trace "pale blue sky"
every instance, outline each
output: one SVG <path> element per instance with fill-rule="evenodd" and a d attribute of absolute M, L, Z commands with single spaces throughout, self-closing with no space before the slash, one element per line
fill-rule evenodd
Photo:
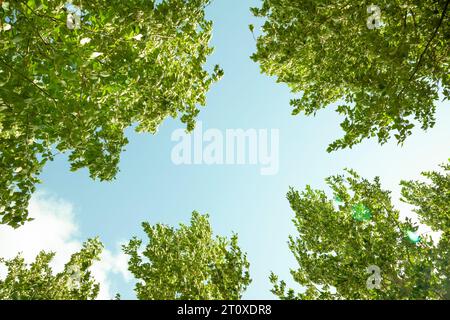
<path fill-rule="evenodd" d="M 302 188 L 307 184 L 323 189 L 325 177 L 342 172 L 345 167 L 353 168 L 369 178 L 379 175 L 385 187 L 398 193 L 398 183 L 401 179 L 414 178 L 424 169 L 433 169 L 450 157 L 450 110 L 448 102 L 439 104 L 436 127 L 427 133 L 417 129 L 402 148 L 392 143 L 379 147 L 375 141 L 366 141 L 352 149 L 329 154 L 325 150 L 328 144 L 342 135 L 339 125 L 340 120 L 331 108 L 318 113 L 317 117 L 292 116 L 289 101 L 292 96 L 286 86 L 276 83 L 275 79 L 260 74 L 258 65 L 248 58 L 254 52 L 255 42 L 247 27 L 251 23 L 258 25 L 249 12 L 249 7 L 258 5 L 259 1 L 215 0 L 207 9 L 207 16 L 214 21 L 214 34 L 212 43 L 216 53 L 210 58 L 209 65 L 220 64 L 226 75 L 209 93 L 207 107 L 202 110 L 198 118 L 203 122 L 204 129 L 215 128 L 223 130 L 230 128 L 280 129 L 280 172 L 273 176 L 260 176 L 259 166 L 175 166 L 171 161 L 171 150 L 175 143 L 170 140 L 172 131 L 181 126 L 178 120 L 167 119 L 161 127 L 157 135 L 137 134 L 130 129 L 128 133 L 130 142 L 122 156 L 120 171 L 115 182 L 92 182 L 85 170 L 74 173 L 69 172 L 69 165 L 65 157 L 60 157 L 46 167 L 42 175 L 43 182 L 38 189 L 47 191 L 74 204 L 77 222 L 80 226 L 80 239 L 98 235 L 109 249 L 114 249 L 117 243 L 128 239 L 133 235 L 142 236 L 141 221 L 168 223 L 172 225 L 188 221 L 193 210 L 210 214 L 215 233 L 229 236 L 233 230 L 239 234 L 241 247 L 248 252 L 253 282 L 244 297 L 256 299 L 272 298 L 268 277 L 271 270 L 289 280 L 289 268 L 296 265 L 287 247 L 287 236 L 293 232 L 292 220 L 293 214 L 285 197 L 289 187 Z M 120 291 L 124 298 L 133 298 L 132 286 L 118 276 L 113 279 L 113 291 Z"/>

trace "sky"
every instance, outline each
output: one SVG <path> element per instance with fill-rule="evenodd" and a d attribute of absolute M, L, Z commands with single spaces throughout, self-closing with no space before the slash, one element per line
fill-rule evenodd
<path fill-rule="evenodd" d="M 324 181 L 327 176 L 342 173 L 343 168 L 353 168 L 366 178 L 381 177 L 383 187 L 393 191 L 394 202 L 398 202 L 400 179 L 417 179 L 421 171 L 436 169 L 450 157 L 450 110 L 448 101 L 437 103 L 437 122 L 434 128 L 424 133 L 418 127 L 402 147 L 393 141 L 380 147 L 375 140 L 367 140 L 352 148 L 328 154 L 326 150 L 329 143 L 344 135 L 339 126 L 341 120 L 331 106 L 318 113 L 316 117 L 292 116 L 289 100 L 294 97 L 285 85 L 276 83 L 276 79 L 260 74 L 259 66 L 249 58 L 255 50 L 255 41 L 248 28 L 249 23 L 259 26 L 261 22 L 250 15 L 249 7 L 258 5 L 260 1 L 216 0 L 207 8 L 207 17 L 214 22 L 212 45 L 216 50 L 207 63 L 209 68 L 218 63 L 224 70 L 226 76 L 213 86 L 208 95 L 207 105 L 198 116 L 204 130 L 217 129 L 223 132 L 228 129 L 279 129 L 279 171 L 273 175 L 260 175 L 260 165 L 175 165 L 171 159 L 171 152 L 176 143 L 170 139 L 173 132 L 183 127 L 179 120 L 166 119 L 156 135 L 135 133 L 131 128 L 126 131 L 130 142 L 122 155 L 119 174 L 113 182 L 91 181 L 86 170 L 70 172 L 67 157 L 63 155 L 47 165 L 41 176 L 41 182 L 30 206 L 31 215 L 37 219 L 15 236 L 0 226 L 0 255 L 10 255 L 19 250 L 33 256 L 42 248 L 58 251 L 56 267 L 88 238 L 99 236 L 106 248 L 103 261 L 97 265 L 96 273 L 104 286 L 101 298 L 111 297 L 119 291 L 124 299 L 135 299 L 132 280 L 126 269 L 126 260 L 119 247 L 133 236 L 143 237 L 141 222 L 163 223 L 175 226 L 181 222 L 188 223 L 192 212 L 209 213 L 214 232 L 225 237 L 238 232 L 240 247 L 247 252 L 253 281 L 244 295 L 245 299 L 273 299 L 268 278 L 271 270 L 297 289 L 290 279 L 289 269 L 297 266 L 287 246 L 288 235 L 296 233 L 292 223 L 293 213 L 285 196 L 290 186 L 301 191 L 308 184 L 314 188 L 327 190 Z"/>

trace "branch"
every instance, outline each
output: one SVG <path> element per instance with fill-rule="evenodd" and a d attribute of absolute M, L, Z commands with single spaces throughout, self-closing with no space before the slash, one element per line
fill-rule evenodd
<path fill-rule="evenodd" d="M 19 1 L 28 8 L 34 15 L 52 20 L 52 21 L 60 23 L 61 21 L 53 17 L 49 16 L 45 14 L 40 14 L 38 13 L 29 6 L 26 1 Z"/>
<path fill-rule="evenodd" d="M 30 79 L 21 73 L 16 70 L 8 64 L 1 59 L 0 58 L 0 62 L 12 71 L 16 73 L 24 79 L 34 86 L 48 97 L 54 101 L 54 102 L 56 106 L 56 99 L 51 96 L 48 92 L 40 87 Z"/>
<path fill-rule="evenodd" d="M 449 6 L 450 2 L 450 0 L 446 0 L 448 1 L 446 2 L 438 24 L 435 29 L 433 34 L 429 40 L 417 63 L 415 68 L 409 80 L 410 81 L 413 79 L 419 68 L 422 62 L 423 58 L 431 43 L 434 39 L 437 34 L 440 27 L 441 26 L 446 14 L 448 6 Z"/>

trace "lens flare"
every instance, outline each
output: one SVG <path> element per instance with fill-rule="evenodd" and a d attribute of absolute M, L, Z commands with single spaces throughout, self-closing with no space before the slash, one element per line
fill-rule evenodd
<path fill-rule="evenodd" d="M 413 243 L 415 244 L 421 241 L 421 239 L 420 235 L 416 232 L 412 231 L 407 231 L 406 236 L 407 234 L 408 239 Z"/>
<path fill-rule="evenodd" d="M 368 208 L 363 204 L 357 204 L 352 207 L 352 213 L 353 211 L 352 218 L 358 221 L 364 221 L 369 220 L 373 217 L 372 216 L 370 209 Z"/>

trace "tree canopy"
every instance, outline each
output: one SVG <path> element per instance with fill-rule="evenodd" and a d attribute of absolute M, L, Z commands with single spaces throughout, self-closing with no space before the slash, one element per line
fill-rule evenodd
<path fill-rule="evenodd" d="M 200 105 L 205 105 L 205 97 L 210 85 L 223 74 L 217 65 L 211 74 L 202 67 L 213 50 L 208 45 L 211 35 L 212 23 L 205 19 L 204 8 L 211 0 L 132 0 L 128 1 L 110 0 L 77 1 L 21 0 L 0 1 L 0 223 L 18 227 L 28 220 L 27 206 L 43 166 L 57 154 L 68 152 L 72 170 L 87 168 L 92 178 L 103 180 L 113 179 L 117 173 L 120 154 L 127 142 L 123 131 L 135 123 L 137 131 L 154 133 L 166 117 L 179 117 L 189 130 L 193 129 Z"/>
<path fill-rule="evenodd" d="M 302 112 L 306 115 L 315 115 L 317 111 L 335 102 L 339 103 L 336 111 L 344 118 L 341 126 L 345 133 L 344 137 L 330 144 L 327 151 L 350 147 L 367 138 L 376 137 L 381 144 L 386 143 L 393 134 L 400 144 L 410 135 L 415 125 L 419 124 L 424 130 L 435 125 L 435 102 L 439 97 L 439 90 L 443 91 L 444 99 L 450 99 L 450 35 L 449 0 L 424 1 L 420 0 L 380 0 L 374 1 L 338 0 L 264 0 L 261 8 L 251 8 L 255 16 L 265 18 L 261 34 L 257 40 L 257 51 L 251 58 L 260 64 L 262 72 L 277 77 L 278 82 L 287 83 L 293 92 L 302 92 L 301 97 L 291 100 L 294 115 Z"/>
<path fill-rule="evenodd" d="M 291 289 L 273 273 L 270 278 L 274 286 L 271 292 L 283 299 L 450 299 L 450 161 L 439 171 L 423 173 L 429 182 L 402 181 L 402 201 L 412 206 L 420 224 L 428 225 L 438 236 L 434 240 L 430 234 L 418 234 L 418 223 L 410 216 L 400 220 L 400 212 L 395 209 L 391 201 L 390 192 L 382 189 L 379 178 L 369 181 L 360 177 L 355 171 L 348 170 L 346 175 L 339 175 L 331 177 L 326 180 L 332 191 L 334 199 L 329 197 L 323 190 L 313 190 L 309 185 L 302 193 L 291 189 L 287 196 L 295 215 L 293 221 L 298 232 L 298 236 L 289 238 L 289 247 L 299 264 L 299 268 L 290 272 L 297 283 L 305 287 L 305 291 L 298 293 Z"/>
<path fill-rule="evenodd" d="M 20 254 L 13 259 L 7 260 L 0 258 L 0 264 L 4 264 L 7 268 L 7 274 L 5 279 L 0 281 L 0 300 L 91 300 L 97 297 L 99 290 L 99 284 L 95 282 L 89 270 L 94 261 L 98 260 L 104 246 L 96 239 L 91 239 L 83 244 L 83 248 L 78 252 L 72 255 L 70 260 L 65 266 L 62 272 L 55 274 L 50 265 L 55 253 L 40 252 L 33 263 L 27 264 L 24 259 Z"/>
<path fill-rule="evenodd" d="M 168 117 L 179 119 L 191 132 L 210 87 L 224 74 L 219 65 L 207 70 L 205 63 L 214 50 L 209 46 L 213 24 L 205 18 L 205 8 L 213 0 L 0 0 L 0 223 L 17 228 L 29 221 L 28 206 L 44 166 L 60 154 L 67 154 L 72 171 L 87 169 L 91 178 L 102 181 L 114 179 L 119 171 L 120 155 L 127 145 L 126 128 L 154 134 Z M 436 100 L 450 100 L 450 0 L 367 0 L 262 0 L 261 7 L 251 9 L 254 15 L 265 20 L 252 59 L 259 64 L 262 72 L 289 86 L 299 97 L 291 100 L 292 114 L 314 115 L 321 109 L 334 105 L 342 120 L 343 137 L 327 146 L 329 152 L 352 147 L 365 139 L 376 138 L 381 145 L 394 137 L 401 145 L 418 125 L 425 131 L 435 125 Z M 291 270 L 292 277 L 304 290 L 297 292 L 275 274 L 271 273 L 272 293 L 282 299 L 450 299 L 450 161 L 439 171 L 422 173 L 426 181 L 401 181 L 402 201 L 412 207 L 415 215 L 402 216 L 393 204 L 390 192 L 383 189 L 379 177 L 368 181 L 352 170 L 326 179 L 331 193 L 309 187 L 300 192 L 291 188 L 286 196 L 296 217 L 292 219 L 299 234 L 289 237 L 289 247 L 296 259 L 299 268 Z M 142 223 L 146 239 L 132 238 L 122 249 L 129 258 L 128 268 L 136 280 L 135 290 L 138 300 L 240 299 L 251 282 L 247 254 L 241 250 L 236 233 L 228 237 L 214 235 L 208 216 L 194 211 L 189 225 L 182 224 L 177 228 L 162 224 Z M 100 288 L 89 270 L 100 257 L 104 245 L 97 239 L 89 239 L 58 274 L 51 267 L 56 253 L 41 251 L 31 264 L 20 254 L 11 259 L 0 258 L 0 265 L 6 266 L 6 277 L 0 278 L 0 299 L 90 300 L 97 298 Z M 423 226 L 429 227 L 433 233 L 420 233 Z"/>
<path fill-rule="evenodd" d="M 238 238 L 235 233 L 230 239 L 218 236 L 214 238 L 207 215 L 202 215 L 194 211 L 189 225 L 180 224 L 179 230 L 160 224 L 152 225 L 143 222 L 143 228 L 148 238 L 148 242 L 143 251 L 141 250 L 142 240 L 134 238 L 124 247 L 124 251 L 129 257 L 129 270 L 137 280 L 135 289 L 138 299 L 145 300 L 201 300 L 208 299 L 231 300 L 240 299 L 243 293 L 251 281 L 249 274 L 249 264 L 246 257 L 238 245 Z"/>

